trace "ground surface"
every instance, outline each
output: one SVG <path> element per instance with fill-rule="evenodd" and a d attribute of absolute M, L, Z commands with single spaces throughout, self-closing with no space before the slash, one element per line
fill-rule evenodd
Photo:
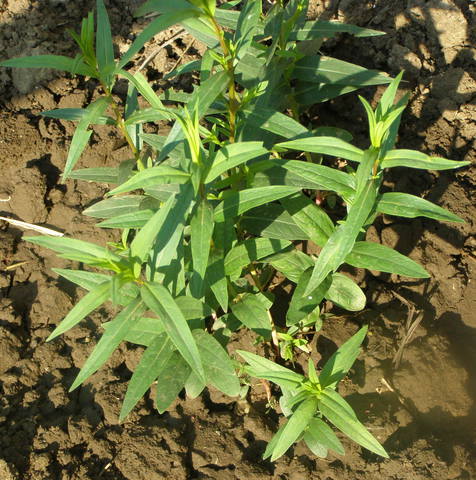
<path fill-rule="evenodd" d="M 277 427 L 277 416 L 267 412 L 265 394 L 257 387 L 249 403 L 228 401 L 213 391 L 194 401 L 178 401 L 170 412 L 159 417 L 148 397 L 122 425 L 117 424 L 117 416 L 131 368 L 137 360 L 139 352 L 121 348 L 91 382 L 70 394 L 67 389 L 98 337 L 97 323 L 108 314 L 100 309 L 91 319 L 54 342 L 45 344 L 46 336 L 81 294 L 51 271 L 67 263 L 21 241 L 23 232 L 4 224 L 0 231 L 0 478 L 4 480 L 77 480 L 100 479 L 129 480 L 184 479 L 291 480 L 318 479 L 467 480 L 476 478 L 476 377 L 476 288 L 474 170 L 422 174 L 402 168 L 387 178 L 389 187 L 422 196 L 452 210 L 466 220 L 466 224 L 443 224 L 428 220 L 384 219 L 368 232 L 371 239 L 385 243 L 421 262 L 433 276 L 430 281 L 412 282 L 391 276 L 356 273 L 363 280 L 369 308 L 359 316 L 330 320 L 316 340 L 318 353 L 326 357 L 364 322 L 369 322 L 371 332 L 364 354 L 342 389 L 362 420 L 386 447 L 391 460 L 381 460 L 346 441 L 347 456 L 317 460 L 301 445 L 273 464 L 260 460 L 265 444 Z M 399 145 L 459 160 L 475 160 L 476 108 L 475 27 L 476 15 L 473 3 L 462 0 L 384 0 L 380 1 L 342 0 L 313 5 L 313 12 L 386 31 L 389 35 L 369 40 L 343 38 L 324 47 L 332 55 L 395 74 L 404 67 L 412 102 L 404 117 Z M 57 227 L 74 237 L 103 243 L 108 237 L 80 212 L 103 195 L 103 188 L 82 182 L 58 183 L 72 130 L 70 123 L 39 119 L 40 110 L 85 105 L 96 93 L 93 85 L 76 79 L 55 78 L 50 72 L 13 72 L 0 70 L 0 198 L 12 200 L 0 204 L 1 214 Z M 27 54 L 70 52 L 72 46 L 65 33 L 67 28 L 75 28 L 93 1 L 36 0 L 8 0 L 0 6 L 0 59 Z M 321 123 L 346 127 L 363 143 L 366 127 L 359 104 L 352 95 L 316 111 Z M 128 154 L 105 127 L 97 130 L 81 164 L 85 167 L 112 164 Z M 121 49 L 142 26 L 132 22 L 130 12 L 139 1 L 109 0 L 112 22 Z M 147 68 L 149 80 L 160 80 L 163 71 L 171 69 L 190 39 L 186 36 L 161 52 Z M 406 345 L 398 368 L 393 361 L 414 321 L 420 322 Z M 143 57 L 174 33 L 173 29 L 156 38 Z M 6 268 L 19 262 L 26 262 L 12 270 Z M 200 53 L 196 45 L 188 54 Z"/>

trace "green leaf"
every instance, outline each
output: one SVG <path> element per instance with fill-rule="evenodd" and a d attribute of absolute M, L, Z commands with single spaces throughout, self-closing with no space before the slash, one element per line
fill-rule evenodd
<path fill-rule="evenodd" d="M 321 154 L 344 158 L 344 159 L 353 161 L 360 162 L 364 153 L 362 150 L 337 137 L 315 136 L 317 137 L 308 137 L 289 141 L 276 144 L 276 147 Z"/>
<path fill-rule="evenodd" d="M 160 222 L 159 228 L 153 246 L 153 252 L 150 257 L 149 266 L 150 270 L 148 273 L 150 279 L 160 281 L 170 269 L 170 265 L 172 260 L 177 257 L 179 245 L 182 240 L 184 226 L 187 215 L 192 205 L 194 194 L 192 185 L 190 183 L 182 186 L 180 192 L 173 198 L 174 204 L 171 209 L 167 211 L 163 222 Z M 142 229 L 137 236 L 139 236 L 144 229 Z"/>
<path fill-rule="evenodd" d="M 163 14 L 156 18 L 138 35 L 126 53 L 123 55 L 118 63 L 117 68 L 120 69 L 133 59 L 134 55 L 152 38 L 158 33 L 186 19 L 194 17 L 199 15 L 199 10 L 190 8 L 188 9 L 179 10 Z"/>
<path fill-rule="evenodd" d="M 303 272 L 309 268 L 314 266 L 314 262 L 311 257 L 299 250 L 291 250 L 293 251 L 279 253 L 266 259 L 267 263 L 273 266 L 277 270 L 294 283 L 298 283 L 299 280 Z"/>
<path fill-rule="evenodd" d="M 199 117 L 200 118 L 205 115 L 212 104 L 221 93 L 225 91 L 229 83 L 229 74 L 225 71 L 221 71 L 211 76 L 195 89 L 187 106 L 190 112 L 196 110 Z"/>
<path fill-rule="evenodd" d="M 91 181 L 102 183 L 110 183 L 115 184 L 119 183 L 119 172 L 118 168 L 106 167 L 99 167 L 93 168 L 80 169 L 73 171 L 69 174 L 69 178 L 74 179 L 80 180 Z"/>
<path fill-rule="evenodd" d="M 165 332 L 163 325 L 159 318 L 142 317 L 138 318 L 126 335 L 125 340 L 131 343 L 146 346 L 150 346 L 154 339 Z M 102 325 L 106 329 L 110 327 L 111 322 L 108 322 Z"/>
<path fill-rule="evenodd" d="M 213 336 L 202 330 L 194 330 L 193 333 L 204 367 L 207 383 L 211 383 L 216 388 L 228 396 L 237 396 L 240 392 L 240 383 L 235 372 L 234 366 L 227 352 Z"/>
<path fill-rule="evenodd" d="M 297 62 L 292 73 L 292 78 L 317 83 L 328 83 L 347 86 L 356 86 L 390 84 L 393 79 L 377 71 L 369 70 L 357 65 L 330 57 L 316 55 L 314 56 L 306 56 Z"/>
<path fill-rule="evenodd" d="M 183 388 L 187 379 L 191 373 L 191 369 L 187 363 L 178 352 L 173 352 L 160 374 L 157 386 L 155 403 L 157 409 L 161 414 L 165 412 L 170 405 L 178 395 Z"/>
<path fill-rule="evenodd" d="M 259 106 L 252 108 L 244 109 L 245 120 L 246 124 L 254 128 L 258 128 L 275 134 L 285 138 L 292 138 L 300 136 L 310 135 L 310 132 L 298 122 L 292 118 L 278 111 L 264 108 Z"/>
<path fill-rule="evenodd" d="M 134 176 L 124 183 L 107 193 L 109 196 L 127 192 L 134 190 L 148 188 L 160 184 L 166 184 L 170 183 L 175 184 L 185 184 L 190 178 L 190 174 L 182 170 L 164 165 L 159 165 L 139 171 Z"/>
<path fill-rule="evenodd" d="M 261 379 L 261 374 L 268 374 L 271 372 L 276 372 L 276 374 L 282 374 L 282 378 L 278 381 L 275 381 L 280 387 L 285 389 L 287 388 L 293 390 L 300 386 L 306 377 L 263 357 L 241 350 L 235 350 L 247 363 L 250 367 L 249 371 L 251 375 Z"/>
<path fill-rule="evenodd" d="M 202 392 L 205 389 L 206 385 L 204 381 L 198 377 L 193 370 L 188 377 L 185 383 L 185 388 L 187 397 L 193 399 L 198 397 Z"/>
<path fill-rule="evenodd" d="M 408 257 L 401 254 L 395 250 L 383 245 L 372 242 L 363 241 L 356 242 L 352 250 L 346 257 L 345 262 L 357 268 L 365 268 L 369 270 L 375 270 L 383 272 L 391 273 L 414 278 L 427 278 L 430 276 L 423 267 Z"/>
<path fill-rule="evenodd" d="M 92 352 L 84 364 L 69 390 L 72 391 L 80 385 L 89 377 L 93 374 L 107 361 L 110 356 L 123 340 L 135 320 L 145 309 L 143 302 L 139 299 L 135 299 L 121 312 L 115 318 L 108 329 L 104 333 Z"/>
<path fill-rule="evenodd" d="M 247 293 L 242 296 L 238 302 L 231 305 L 231 309 L 236 318 L 244 325 L 266 339 L 270 341 L 272 328 L 270 320 L 269 311 L 270 305 L 264 302 L 268 300 L 261 294 L 253 294 Z"/>
<path fill-rule="evenodd" d="M 376 206 L 378 212 L 390 215 L 412 218 L 421 216 L 437 220 L 444 221 L 463 223 L 463 219 L 452 213 L 422 198 L 410 194 L 395 192 L 389 192 L 381 195 Z"/>
<path fill-rule="evenodd" d="M 463 167 L 472 163 L 468 161 L 455 161 L 437 157 L 432 157 L 418 151 L 399 149 L 388 151 L 387 153 L 382 161 L 381 168 L 404 167 L 433 170 L 445 170 Z"/>
<path fill-rule="evenodd" d="M 368 327 L 364 326 L 348 340 L 332 355 L 323 368 L 319 377 L 320 384 L 324 388 L 330 388 L 335 389 L 339 381 L 343 379 L 356 360 L 360 352 L 360 347 L 367 333 Z"/>
<path fill-rule="evenodd" d="M 138 259 L 141 263 L 145 261 L 149 254 L 156 237 L 173 208 L 175 202 L 175 198 L 173 195 L 154 215 L 140 231 L 135 237 L 131 244 L 131 256 Z"/>
<path fill-rule="evenodd" d="M 270 203 L 250 210 L 242 215 L 240 222 L 240 226 L 248 232 L 262 237 L 286 240 L 308 240 L 309 236 L 297 226 L 292 217 L 280 204 Z"/>
<path fill-rule="evenodd" d="M 344 455 L 345 451 L 340 441 L 337 437 L 332 429 L 324 421 L 317 417 L 315 417 L 309 422 L 309 426 L 304 436 L 304 440 L 312 451 L 311 445 L 315 445 L 317 443 L 323 445 L 327 449 L 332 450 L 341 455 Z"/>
<path fill-rule="evenodd" d="M 32 237 L 24 237 L 24 240 L 51 249 L 60 254 L 64 258 L 74 259 L 81 258 L 83 263 L 94 264 L 100 261 L 109 261 L 119 262 L 120 258 L 107 249 L 98 245 L 80 240 L 63 237 L 39 236 Z"/>
<path fill-rule="evenodd" d="M 269 154 L 268 150 L 263 147 L 262 142 L 237 142 L 221 148 L 214 157 L 212 166 L 207 175 L 205 182 L 208 183 L 213 181 L 223 173 L 252 159 Z"/>
<path fill-rule="evenodd" d="M 148 209 L 146 210 L 140 210 L 115 216 L 98 223 L 97 226 L 103 228 L 138 229 L 144 227 L 154 214 L 155 210 Z"/>
<path fill-rule="evenodd" d="M 88 113 L 84 115 L 77 128 L 72 138 L 65 166 L 62 177 L 63 181 L 68 177 L 89 141 L 90 137 L 92 134 L 92 130 L 87 130 L 91 123 L 96 123 L 98 118 L 102 117 L 103 114 L 110 102 L 110 100 L 106 97 L 102 97 L 90 104 L 87 108 Z"/>
<path fill-rule="evenodd" d="M 235 246 L 225 257 L 225 273 L 230 276 L 233 281 L 240 276 L 242 268 L 256 261 L 278 252 L 290 246 L 291 242 L 285 240 L 281 240 L 264 238 L 250 238 Z"/>
<path fill-rule="evenodd" d="M 351 86 L 331 84 L 327 84 L 323 83 L 319 84 L 308 82 L 298 82 L 295 89 L 295 98 L 298 103 L 303 106 L 313 105 L 317 103 L 321 103 L 354 91 L 358 89 L 358 86 Z"/>
<path fill-rule="evenodd" d="M 274 461 L 282 456 L 299 438 L 304 431 L 315 414 L 317 409 L 318 401 L 316 397 L 311 396 L 300 404 L 287 422 L 271 454 L 271 461 Z M 268 451 L 263 455 L 266 456 Z"/>
<path fill-rule="evenodd" d="M 167 366 L 174 350 L 174 346 L 167 334 L 163 333 L 155 338 L 144 352 L 139 363 L 134 372 L 129 383 L 118 420 L 122 421 L 128 415 L 152 384 L 162 373 Z"/>
<path fill-rule="evenodd" d="M 98 286 L 103 283 L 111 280 L 111 277 L 108 275 L 92 272 L 84 270 L 75 270 L 56 268 L 51 269 L 56 273 L 60 275 L 64 278 L 77 285 L 89 291 L 92 290 Z"/>
<path fill-rule="evenodd" d="M 168 80 L 175 77 L 182 75 L 186 73 L 190 73 L 195 71 L 199 71 L 201 69 L 202 61 L 200 60 L 193 60 L 179 66 L 164 76 L 164 80 Z"/>
<path fill-rule="evenodd" d="M 165 120 L 170 120 L 172 116 L 168 114 L 169 113 L 162 109 L 161 110 L 154 108 L 145 108 L 147 109 L 138 110 L 127 117 L 126 121 L 124 123 L 129 129 L 135 126 L 150 122 L 159 122 Z"/>
<path fill-rule="evenodd" d="M 233 192 L 224 197 L 223 201 L 215 208 L 215 222 L 224 221 L 225 218 L 235 217 L 253 208 L 279 199 L 292 194 L 300 190 L 298 187 L 274 186 L 246 189 L 239 192 Z"/>
<path fill-rule="evenodd" d="M 83 214 L 96 218 L 110 218 L 127 213 L 134 212 L 140 210 L 140 206 L 146 197 L 142 195 L 128 195 L 124 196 L 111 198 L 100 201 L 83 211 Z"/>
<path fill-rule="evenodd" d="M 141 289 L 141 294 L 146 305 L 158 315 L 162 322 L 166 332 L 175 346 L 196 374 L 200 380 L 205 381 L 205 375 L 198 349 L 189 326 L 182 313 L 171 295 L 167 289 L 161 285 L 156 283 L 145 283 Z"/>
<path fill-rule="evenodd" d="M 18 68 L 46 68 L 64 71 L 66 71 L 72 74 L 77 74 L 94 77 L 96 72 L 83 62 L 76 59 L 57 55 L 36 55 L 29 57 L 23 57 L 15 58 L 0 62 L 0 66 Z"/>
<path fill-rule="evenodd" d="M 319 409 L 326 418 L 351 439 L 365 448 L 385 458 L 389 458 L 387 453 L 381 445 L 358 420 L 355 414 L 350 415 L 349 411 L 353 411 L 349 405 L 338 393 L 331 389 L 326 389 L 322 394 L 319 403 Z"/>
<path fill-rule="evenodd" d="M 61 109 L 57 109 L 41 112 L 40 115 L 45 117 L 65 120 L 70 121 L 81 121 L 85 116 L 89 115 L 88 109 L 78 108 L 63 108 Z M 99 125 L 109 124 L 114 126 L 116 121 L 112 118 L 108 116 L 101 116 L 97 118 L 95 123 Z"/>
<path fill-rule="evenodd" d="M 133 76 L 128 71 L 121 70 L 117 73 L 121 76 L 125 78 L 134 85 L 137 90 L 148 102 L 152 107 L 158 111 L 162 111 L 162 115 L 167 118 L 167 115 L 164 111 L 164 106 L 160 99 L 152 88 L 149 84 L 146 78 L 140 72 L 136 72 Z"/>
<path fill-rule="evenodd" d="M 110 24 L 106 9 L 103 0 L 97 0 L 96 4 L 97 14 L 96 46 L 96 55 L 99 71 L 102 77 L 107 69 L 112 70 L 112 66 L 114 62 L 114 50 Z M 105 79 L 109 79 L 110 75 L 105 75 Z M 111 82 L 107 81 L 107 85 Z"/>
<path fill-rule="evenodd" d="M 301 193 L 282 199 L 280 201 L 291 216 L 293 220 L 298 226 L 316 245 L 323 247 L 334 231 L 334 226 L 332 221 L 326 213 L 306 196 Z"/>
<path fill-rule="evenodd" d="M 179 307 L 183 314 L 186 320 L 204 319 L 212 315 L 213 311 L 209 305 L 202 301 L 198 299 L 194 298 L 190 296 L 183 295 L 176 298 L 175 297 L 175 301 Z"/>
<path fill-rule="evenodd" d="M 205 274 L 207 269 L 214 226 L 213 207 L 203 198 L 198 205 L 194 215 L 193 215 L 190 223 L 191 229 L 191 235 L 190 242 L 193 265 L 193 272 L 190 283 L 190 288 L 193 296 L 197 298 L 202 297 L 204 284 Z"/>
<path fill-rule="evenodd" d="M 256 172 L 253 179 L 253 187 L 261 187 L 271 185 L 283 185 L 315 190 L 327 190 L 334 191 L 344 198 L 348 198 L 353 194 L 355 185 L 354 180 L 350 175 L 332 168 L 320 165 L 294 160 L 274 159 L 256 163 L 250 166 L 250 170 L 252 173 Z"/>
<path fill-rule="evenodd" d="M 325 295 L 326 299 L 331 301 L 336 305 L 348 311 L 360 311 L 364 309 L 366 304 L 366 299 L 365 295 L 359 286 L 350 278 L 340 273 L 334 273 L 332 276 L 332 282 Z"/>
<path fill-rule="evenodd" d="M 312 313 L 319 305 L 331 284 L 331 279 L 329 278 L 324 279 L 312 292 L 305 294 L 309 284 L 312 274 L 312 268 L 309 268 L 301 274 L 290 303 L 286 318 L 286 324 L 289 326 L 294 325 Z"/>
<path fill-rule="evenodd" d="M 288 38 L 294 41 L 301 41 L 325 38 L 331 38 L 338 33 L 348 33 L 353 35 L 356 37 L 370 37 L 384 35 L 385 32 L 378 31 L 338 22 L 321 20 L 315 21 L 308 21 L 301 27 L 293 31 Z"/>
<path fill-rule="evenodd" d="M 228 309 L 228 286 L 225 271 L 223 251 L 214 249 L 210 252 L 209 263 L 206 273 L 205 280 L 210 287 L 217 301 L 225 313 Z"/>
<path fill-rule="evenodd" d="M 73 327 L 77 324 L 93 311 L 101 305 L 110 297 L 111 287 L 111 279 L 102 283 L 93 289 L 87 294 L 71 309 L 67 315 L 49 336 L 46 341 L 50 341 Z"/>
<path fill-rule="evenodd" d="M 274 160 L 270 162 L 280 166 L 305 180 L 314 184 L 313 189 L 333 191 L 342 196 L 347 195 L 355 189 L 355 183 L 353 177 L 346 173 L 336 169 L 317 164 L 295 160 Z M 323 138 L 330 138 L 328 137 L 320 137 Z"/>
<path fill-rule="evenodd" d="M 344 261 L 346 257 L 351 251 L 355 243 L 356 239 L 373 208 L 375 203 L 377 187 L 375 183 L 375 179 L 371 178 L 367 182 L 358 193 L 354 203 L 350 208 L 345 223 L 336 228 L 336 229 L 322 249 L 315 264 L 314 270 L 308 285 L 305 295 L 316 289 L 331 271 L 335 271 Z M 373 159 L 377 153 L 366 151 L 365 156 L 370 155 Z"/>
<path fill-rule="evenodd" d="M 236 28 L 236 31 L 233 40 L 236 48 L 237 58 L 242 58 L 247 51 L 251 44 L 260 20 L 262 5 L 260 1 L 252 0 L 246 0 L 246 4 L 242 5 Z"/>

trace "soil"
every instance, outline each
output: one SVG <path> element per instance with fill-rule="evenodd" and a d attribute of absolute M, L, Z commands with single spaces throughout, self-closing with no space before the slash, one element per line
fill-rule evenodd
<path fill-rule="evenodd" d="M 278 416 L 268 408 L 265 392 L 257 385 L 250 399 L 236 402 L 210 390 L 196 400 L 178 399 L 169 412 L 159 416 L 148 395 L 123 424 L 118 424 L 118 413 L 130 373 L 141 353 L 124 344 L 88 383 L 69 394 L 68 388 L 100 334 L 97 325 L 109 312 L 100 309 L 78 327 L 51 343 L 44 343 L 47 336 L 82 293 L 51 270 L 69 263 L 22 241 L 23 231 L 4 223 L 0 231 L 0 480 L 176 479 L 319 480 L 391 479 L 396 480 L 467 480 L 476 478 L 476 288 L 474 170 L 419 173 L 403 168 L 390 172 L 386 180 L 389 188 L 420 195 L 459 214 L 467 223 L 451 224 L 424 219 L 382 218 L 369 231 L 369 239 L 391 246 L 423 264 L 433 277 L 426 281 L 411 281 L 392 275 L 352 271 L 362 282 L 369 302 L 366 311 L 352 316 L 338 316 L 326 322 L 313 344 L 317 357 L 325 359 L 363 323 L 371 325 L 364 353 L 341 389 L 359 416 L 390 453 L 390 460 L 383 460 L 344 439 L 347 455 L 316 459 L 300 444 L 274 464 L 260 460 L 266 444 L 278 427 Z M 313 14 L 386 31 L 386 36 L 360 40 L 345 36 L 328 42 L 322 49 L 331 55 L 394 74 L 406 69 L 404 89 L 412 95 L 402 123 L 399 146 L 449 158 L 475 161 L 476 113 L 476 51 L 473 47 L 476 34 L 476 7 L 466 0 L 332 0 L 311 5 Z M 1 214 L 53 227 L 71 236 L 101 243 L 111 239 L 111 233 L 95 228 L 93 219 L 80 215 L 83 209 L 103 196 L 105 187 L 76 181 L 59 182 L 73 128 L 70 123 L 39 118 L 38 112 L 55 108 L 83 106 L 98 94 L 93 83 L 76 78 L 57 77 L 50 71 L 0 70 Z M 39 53 L 70 54 L 74 48 L 65 31 L 76 26 L 94 2 L 57 0 L 5 0 L 0 8 L 0 58 Z M 366 125 L 357 99 L 352 94 L 313 110 L 321 123 L 348 128 L 364 146 Z M 80 166 L 112 165 L 128 157 L 125 147 L 106 126 L 97 128 Z M 111 0 L 107 2 L 119 51 L 124 50 L 145 23 L 133 19 L 131 12 L 141 1 Z M 201 53 L 196 43 L 185 53 L 191 38 L 185 34 L 156 56 L 145 71 L 150 81 L 162 82 L 163 72 Z M 157 36 L 141 55 L 140 62 L 177 31 L 175 27 Z M 381 90 L 363 91 L 377 100 Z M 252 341 L 246 337 L 238 339 L 241 344 Z"/>

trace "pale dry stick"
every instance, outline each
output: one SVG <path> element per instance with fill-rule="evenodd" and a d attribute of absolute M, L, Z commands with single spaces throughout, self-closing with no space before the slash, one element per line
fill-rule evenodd
<path fill-rule="evenodd" d="M 15 226 L 29 230 L 32 230 L 47 235 L 60 237 L 64 236 L 64 233 L 45 227 L 13 219 L 6 217 L 0 216 L 0 220 L 5 221 Z"/>
<path fill-rule="evenodd" d="M 172 67 L 166 74 L 168 74 L 174 70 L 181 62 L 188 51 L 193 45 L 195 42 L 195 38 L 192 38 L 192 39 L 188 44 L 177 60 Z"/>
<path fill-rule="evenodd" d="M 400 365 L 402 359 L 405 346 L 408 344 L 415 331 L 423 319 L 423 315 L 419 312 L 417 318 L 414 319 L 415 315 L 415 306 L 409 302 L 403 297 L 397 293 L 393 292 L 394 296 L 402 303 L 407 306 L 408 310 L 406 325 L 406 332 L 396 353 L 392 361 L 395 369 L 398 369 Z"/>
<path fill-rule="evenodd" d="M 9 202 L 11 200 L 11 196 L 9 194 L 8 198 L 4 199 L 0 199 L 0 202 Z"/>
<path fill-rule="evenodd" d="M 177 39 L 186 31 L 182 28 L 168 40 L 164 42 L 155 50 L 148 56 L 146 58 L 139 67 L 137 71 L 138 72 L 139 72 L 147 66 L 155 57 L 164 48 L 172 44 Z"/>

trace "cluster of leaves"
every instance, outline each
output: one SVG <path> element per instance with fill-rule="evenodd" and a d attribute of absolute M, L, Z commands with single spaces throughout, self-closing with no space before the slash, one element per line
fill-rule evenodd
<path fill-rule="evenodd" d="M 56 251 L 60 256 L 95 268 L 88 270 L 55 269 L 57 273 L 88 291 L 50 335 L 48 341 L 67 331 L 108 300 L 121 309 L 114 319 L 103 324 L 104 332 L 70 389 L 76 388 L 102 366 L 123 340 L 146 347 L 129 383 L 120 416 L 123 420 L 153 383 L 157 382 L 156 405 L 160 413 L 166 410 L 183 388 L 193 399 L 209 384 L 230 396 L 240 395 L 244 375 L 275 383 L 281 389 L 281 409 L 288 418 L 269 444 L 264 456 L 276 460 L 301 438 L 317 456 L 326 456 L 328 448 L 343 454 L 343 447 L 325 419 L 365 448 L 386 457 L 385 450 L 360 422 L 335 387 L 355 361 L 366 332 L 365 326 L 341 347 L 318 374 L 311 360 L 305 376 L 281 365 L 293 358 L 296 347 L 308 352 L 306 334 L 317 331 L 324 317 L 319 307 L 324 298 L 352 312 L 365 308 L 365 294 L 351 279 L 337 271 L 343 264 L 417 278 L 429 276 L 421 266 L 391 248 L 363 240 L 366 229 L 379 214 L 461 221 L 457 216 L 423 199 L 400 192 L 379 193 L 385 168 L 404 167 L 438 170 L 460 167 L 466 163 L 436 158 L 414 151 L 393 148 L 406 98 L 393 102 L 402 75 L 395 78 L 320 54 L 321 41 L 343 31 L 361 37 L 382 33 L 336 22 L 306 20 L 307 0 L 278 1 L 264 14 L 261 0 L 233 1 L 217 7 L 214 0 L 148 0 L 136 14 L 159 14 L 138 36 L 120 60 L 115 58 L 110 26 L 103 0 L 97 0 L 97 29 L 92 12 L 83 22 L 80 34 L 71 32 L 81 51 L 74 59 L 49 54 L 3 61 L 2 66 L 58 69 L 96 79 L 105 94 L 84 109 L 61 109 L 42 113 L 47 117 L 78 122 L 62 177 L 111 184 L 105 199 L 87 209 L 84 214 L 101 219 L 98 227 L 122 229 L 121 242 L 104 247 L 74 239 L 36 236 L 27 240 Z M 159 32 L 178 23 L 209 48 L 202 58 L 179 67 L 167 77 L 198 71 L 200 81 L 192 93 L 168 90 L 158 96 L 142 74 L 126 70 L 145 43 Z M 389 84 L 375 111 L 361 98 L 369 119 L 370 147 L 364 151 L 351 144 L 351 134 L 333 127 L 308 128 L 299 121 L 303 106 L 322 102 L 367 85 Z M 130 145 L 131 159 L 115 167 L 74 169 L 97 124 L 115 125 Z M 241 366 L 225 349 L 230 337 L 244 327 L 254 331 L 260 341 L 272 343 L 283 359 L 274 361 L 242 350 L 237 352 L 247 364 Z M 296 285 L 282 326 L 276 324 L 270 312 L 275 299 L 270 285 L 277 272 Z M 143 124 L 167 121 L 173 125 L 167 135 L 144 133 Z M 113 91 L 117 79 L 125 79 L 129 86 L 124 106 L 116 102 Z M 308 241 L 321 249 L 319 255 L 308 255 L 299 246 Z M 336 204 L 345 214 L 333 221 L 325 209 Z M 346 168 L 332 167 L 329 156 L 348 161 Z M 139 96 L 150 105 L 140 109 Z"/>

